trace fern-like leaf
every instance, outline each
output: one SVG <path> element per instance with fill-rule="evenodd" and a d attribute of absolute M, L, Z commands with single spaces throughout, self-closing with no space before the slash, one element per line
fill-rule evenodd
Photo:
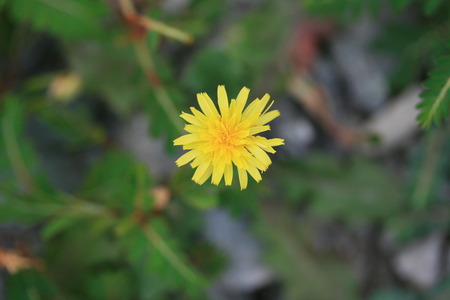
<path fill-rule="evenodd" d="M 420 124 L 427 129 L 433 124 L 439 125 L 441 122 L 449 117 L 450 99 L 450 55 L 446 55 L 438 59 L 436 66 L 429 74 L 428 80 L 424 82 L 425 91 L 421 94 L 422 102 L 417 107 L 422 110 L 418 117 Z"/>

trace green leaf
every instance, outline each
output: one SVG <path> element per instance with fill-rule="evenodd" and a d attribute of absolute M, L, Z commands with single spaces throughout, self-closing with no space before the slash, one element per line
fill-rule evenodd
<path fill-rule="evenodd" d="M 1 173 L 0 174 L 0 186 L 8 185 L 8 180 L 13 180 L 11 187 L 15 186 L 17 188 L 19 182 L 19 185 L 29 191 L 34 190 L 40 182 L 42 175 L 38 170 L 34 170 L 37 164 L 36 156 L 23 131 L 26 115 L 23 99 L 11 96 L 5 96 L 3 99 L 4 102 L 0 111 L 0 149 L 2 154 L 0 157 L 0 171 L 7 169 L 7 174 L 14 175 L 4 179 Z"/>
<path fill-rule="evenodd" d="M 123 117 L 130 114 L 137 106 L 140 101 L 144 102 L 149 98 L 150 88 L 136 62 L 134 53 L 132 47 L 118 47 L 111 41 L 101 41 L 100 40 L 85 42 L 69 42 L 65 43 L 66 54 L 71 68 L 83 77 L 83 84 L 86 88 L 102 95 L 110 108 L 117 114 Z"/>
<path fill-rule="evenodd" d="M 450 275 L 446 275 L 442 281 L 434 287 L 429 290 L 426 294 L 427 294 L 427 299 L 439 300 L 443 300 L 450 299 Z"/>
<path fill-rule="evenodd" d="M 418 117 L 419 122 L 423 128 L 428 129 L 433 124 L 439 126 L 441 122 L 445 120 L 449 117 L 450 103 L 450 55 L 446 55 L 437 60 L 435 67 L 429 74 L 429 78 L 425 81 L 424 86 L 427 89 L 421 94 L 422 102 L 417 106 L 421 111 Z"/>
<path fill-rule="evenodd" d="M 184 197 L 189 204 L 198 209 L 203 210 L 208 210 L 218 205 L 219 199 L 217 194 L 209 192 L 205 189 L 203 191 L 199 190 L 197 192 L 191 193 L 187 193 Z"/>
<path fill-rule="evenodd" d="M 43 273 L 39 273 L 33 270 L 24 270 L 14 275 L 6 277 L 7 278 L 5 287 L 7 299 L 14 300 L 46 300 L 61 299 L 61 296 L 52 282 L 50 282 L 48 278 L 44 277 Z"/>
<path fill-rule="evenodd" d="M 103 129 L 92 121 L 92 118 L 86 109 L 78 109 L 73 107 L 57 106 L 50 107 L 47 105 L 41 105 L 37 110 L 37 112 L 44 123 L 50 127 L 52 131 L 56 133 L 64 142 L 64 143 L 68 148 L 85 147 L 92 144 L 98 144 L 104 141 L 106 137 L 106 135 Z"/>
<path fill-rule="evenodd" d="M 439 196 L 439 192 L 446 180 L 446 171 L 450 165 L 450 162 L 448 154 L 450 150 L 450 145 L 449 132 L 448 128 L 439 128 L 441 129 L 432 130 L 428 133 L 423 141 L 417 154 L 413 159 L 413 169 L 411 173 L 412 177 L 410 199 L 414 208 L 418 210 L 423 209 L 431 204 L 436 204 L 443 200 Z"/>
<path fill-rule="evenodd" d="M 309 217 L 303 213 L 300 222 L 298 216 L 289 208 L 278 202 L 262 206 L 260 210 L 261 216 L 256 225 L 258 233 L 266 239 L 264 255 L 266 259 L 280 276 L 283 282 L 283 298 L 288 300 L 309 299 L 321 300 L 338 299 L 352 300 L 358 299 L 356 291 L 357 280 L 349 265 L 335 255 L 320 255 L 320 251 L 310 251 L 314 248 L 312 240 L 312 226 L 318 217 Z"/>
<path fill-rule="evenodd" d="M 406 290 L 398 289 L 380 289 L 372 294 L 369 300 L 418 300 L 419 298 L 418 296 L 411 292 Z"/>
<path fill-rule="evenodd" d="M 212 48 L 199 52 L 193 59 L 183 77 L 184 84 L 193 92 L 207 92 L 213 100 L 216 99 L 217 87 L 219 85 L 225 85 L 228 94 L 230 98 L 234 98 L 243 86 L 243 71 L 240 64 L 237 63 L 225 50 L 219 49 L 210 49 Z M 191 95 L 192 103 L 195 99 L 195 95 Z"/>
<path fill-rule="evenodd" d="M 42 235 L 45 239 L 49 239 L 69 228 L 75 224 L 81 219 L 80 216 L 67 214 L 64 214 L 64 215 L 56 218 L 47 223 L 45 227 L 44 227 L 42 231 Z"/>
<path fill-rule="evenodd" d="M 129 273 L 126 272 L 126 270 L 109 270 L 104 272 L 91 274 L 91 273 L 87 274 L 87 288 L 89 293 L 93 298 L 91 299 L 102 300 L 109 300 L 133 299 L 137 298 L 134 296 L 136 283 L 133 278 L 130 278 Z"/>
<path fill-rule="evenodd" d="M 290 201 L 308 205 L 315 214 L 328 217 L 340 217 L 348 221 L 353 221 L 357 222 L 370 220 L 377 221 L 387 219 L 398 212 L 402 205 L 401 186 L 396 185 L 394 180 L 390 178 L 383 169 L 371 162 L 361 158 L 357 158 L 346 164 L 327 156 L 321 155 L 316 155 L 308 158 L 304 163 L 293 163 L 278 170 L 276 176 L 284 190 L 289 192 Z"/>
<path fill-rule="evenodd" d="M 151 275 L 155 285 L 161 288 L 169 290 L 179 289 L 184 292 L 189 291 L 193 293 L 199 292 L 204 285 L 204 278 L 199 275 L 190 265 L 185 258 L 185 254 L 181 251 L 178 239 L 174 239 L 171 235 L 166 223 L 162 221 L 155 220 L 150 224 L 144 225 L 140 227 L 135 226 L 124 235 L 119 241 L 123 246 L 126 257 L 131 263 L 136 270 L 143 271 L 142 276 L 137 280 L 141 281 Z M 145 286 L 148 282 L 140 282 L 140 285 Z"/>
<path fill-rule="evenodd" d="M 372 14 L 379 11 L 380 5 L 380 0 L 367 0 L 363 1 L 359 0 L 341 0 L 337 1 L 323 0 L 300 0 L 304 7 L 311 13 L 321 15 L 331 16 L 341 20 L 348 20 L 348 18 L 354 18 L 360 16 L 364 12 L 368 12 Z M 406 0 L 399 0 L 404 1 Z"/>
<path fill-rule="evenodd" d="M 55 213 L 62 208 L 61 204 L 57 202 L 53 203 L 49 201 L 47 202 L 40 202 L 32 201 L 29 199 L 23 199 L 18 197 L 14 198 L 9 196 L 4 196 L 3 199 L 0 199 L 0 221 L 3 222 L 11 221 L 18 222 L 25 224 L 32 224 L 43 220 L 49 217 Z"/>
<path fill-rule="evenodd" d="M 120 209 L 121 212 L 128 213 L 132 213 L 138 204 L 143 211 L 149 210 L 153 203 L 153 199 L 149 192 L 152 185 L 150 176 L 144 166 L 135 162 L 132 158 L 125 154 L 115 151 L 110 151 L 98 162 L 93 166 L 88 175 L 83 187 L 82 192 L 86 197 L 105 204 L 112 207 Z"/>
<path fill-rule="evenodd" d="M 64 38 L 84 38 L 101 33 L 100 19 L 106 14 L 107 8 L 103 1 L 89 0 L 67 0 L 63 1 L 59 0 L 15 0 L 9 2 L 11 6 L 12 14 L 16 20 L 29 23 L 38 30 L 42 30 L 49 31 Z"/>
<path fill-rule="evenodd" d="M 391 4 L 394 9 L 399 12 L 406 8 L 412 1 L 413 0 L 390 0 Z"/>
<path fill-rule="evenodd" d="M 427 16 L 434 14 L 442 4 L 443 4 L 444 0 L 428 0 L 424 2 L 424 11 Z"/>

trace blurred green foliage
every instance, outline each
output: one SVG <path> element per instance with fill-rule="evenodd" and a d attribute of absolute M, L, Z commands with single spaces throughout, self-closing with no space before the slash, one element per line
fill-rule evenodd
<path fill-rule="evenodd" d="M 395 58 L 396 65 L 390 81 L 393 90 L 397 91 L 411 82 L 421 78 L 424 64 L 428 61 L 435 61 L 427 80 L 424 84 L 426 91 L 421 95 L 422 101 L 418 106 L 421 112 L 417 119 L 424 128 L 428 128 L 433 124 L 438 125 L 449 117 L 450 105 L 450 71 L 448 62 L 450 54 L 450 42 L 448 38 L 450 31 L 449 13 L 450 9 L 450 2 L 439 0 L 393 0 L 387 2 L 399 13 L 411 8 L 415 10 L 415 19 L 423 19 L 420 25 L 406 18 L 399 21 L 396 17 L 396 22 L 385 27 L 384 33 L 376 44 L 378 49 L 392 54 Z M 375 0 L 352 0 L 336 1 L 320 0 L 316 1 L 300 0 L 310 12 L 320 15 L 330 16 L 344 23 L 364 15 L 378 16 L 382 13 L 384 1 Z"/>
<path fill-rule="evenodd" d="M 430 130 L 408 162 L 410 169 L 406 179 L 395 178 L 381 165 L 362 155 L 344 158 L 322 153 L 314 153 L 306 158 L 275 163 L 261 184 L 251 183 L 245 192 L 236 186 L 219 188 L 208 185 L 198 186 L 190 180 L 192 169 L 182 168 L 169 177 L 152 176 L 144 165 L 118 147 L 114 140 L 114 127 L 140 112 L 150 119 L 149 135 L 163 139 L 168 155 L 175 151 L 171 141 L 180 134 L 168 105 L 179 113 L 195 103 L 195 93 L 205 91 L 214 96 L 217 84 L 225 84 L 231 97 L 244 85 L 251 87 L 264 85 L 263 78 L 287 54 L 282 45 L 290 40 L 300 6 L 310 13 L 334 18 L 342 24 L 366 14 L 378 17 L 383 7 L 379 0 L 311 1 L 263 1 L 253 7 L 230 6 L 230 1 L 192 0 L 181 13 L 166 14 L 152 1 L 137 1 L 143 14 L 179 28 L 193 35 L 197 42 L 192 46 L 181 45 L 153 31 L 148 32 L 143 42 L 161 87 L 149 84 L 149 72 L 141 66 L 142 60 L 116 1 L 82 0 L 0 0 L 0 221 L 25 225 L 39 232 L 39 249 L 28 254 L 42 258 L 43 270 L 25 270 L 6 276 L 6 299 L 206 299 L 205 291 L 226 265 L 226 258 L 202 237 L 203 212 L 216 207 L 231 210 L 235 216 L 251 218 L 255 224 L 255 230 L 267 244 L 265 257 L 282 278 L 287 299 L 357 299 L 359 279 L 347 261 L 338 255 L 317 254 L 311 248 L 316 220 L 340 220 L 351 230 L 376 224 L 404 243 L 433 231 L 448 231 L 450 226 L 449 200 L 443 187 L 450 176 L 448 126 Z M 419 16 L 414 23 L 399 17 L 395 23 L 386 25 L 374 49 L 392 54 L 396 64 L 389 82 L 394 93 L 423 78 L 424 69 L 431 71 L 423 97 L 421 121 L 423 125 L 439 124 L 448 117 L 449 91 L 448 45 L 443 42 L 448 36 L 450 3 L 442 0 L 395 0 L 390 2 L 395 11 L 415 10 Z M 56 148 L 69 156 L 88 152 L 88 162 L 71 189 L 60 187 L 51 175 L 48 158 L 56 155 L 49 148 Z M 447 299 L 450 289 L 448 277 L 432 289 L 420 292 L 411 288 L 375 289 L 368 299 Z M 51 38 L 61 54 L 62 65 L 47 69 L 25 70 L 39 55 L 36 46 L 41 38 Z M 55 80 L 68 72 L 81 77 L 81 88 L 67 99 L 60 99 L 50 92 Z M 61 168 L 55 176 L 71 180 L 71 170 Z M 112 124 L 99 121 L 99 105 L 101 117 L 113 119 Z M 50 139 L 50 146 L 44 148 L 38 139 Z M 299 211 L 306 217 L 298 222 Z M 214 41 L 215 36 L 221 36 L 223 41 Z M 161 188 L 166 194 L 155 193 Z"/>

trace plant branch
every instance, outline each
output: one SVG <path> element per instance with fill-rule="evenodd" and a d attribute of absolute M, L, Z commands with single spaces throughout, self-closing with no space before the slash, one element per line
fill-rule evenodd
<path fill-rule="evenodd" d="M 27 168 L 21 155 L 20 148 L 18 142 L 14 133 L 14 121 L 12 115 L 5 113 L 2 124 L 2 129 L 3 135 L 5 142 L 6 153 L 8 157 L 12 167 L 14 173 L 16 177 L 23 186 L 26 192 L 31 192 L 35 189 L 35 185 L 34 181 Z"/>
<path fill-rule="evenodd" d="M 157 23 L 144 17 L 138 15 L 131 1 L 129 0 L 119 0 L 120 8 L 125 18 L 129 23 L 132 29 L 131 34 L 135 51 L 139 64 L 145 75 L 149 83 L 154 87 L 156 98 L 159 104 L 165 112 L 171 123 L 172 123 L 179 133 L 183 133 L 183 125 L 178 116 L 178 112 L 166 89 L 162 83 L 156 71 L 148 46 L 145 41 L 145 35 L 141 35 L 140 28 L 132 27 L 136 25 L 134 20 L 141 20 L 145 19 L 145 25 L 143 25 L 139 22 L 137 22 L 138 27 L 140 25 L 147 29 L 156 24 L 156 27 L 160 29 L 164 28 L 167 29 L 171 27 L 158 22 Z M 177 35 L 174 30 L 171 29 L 171 34 Z"/>
<path fill-rule="evenodd" d="M 196 285 L 201 284 L 203 280 L 188 266 L 183 262 L 180 259 L 170 248 L 163 239 L 151 226 L 147 225 L 142 225 L 141 227 L 145 235 L 151 244 L 166 258 L 169 263 L 173 267 L 188 281 Z"/>
<path fill-rule="evenodd" d="M 433 103 L 429 113 L 427 113 L 425 119 L 423 123 L 425 127 L 429 127 L 431 124 L 435 116 L 437 111 L 440 106 L 442 101 L 444 100 L 446 95 L 450 88 L 450 78 L 449 76 L 444 86 L 440 91 L 439 95 L 438 96 Z"/>

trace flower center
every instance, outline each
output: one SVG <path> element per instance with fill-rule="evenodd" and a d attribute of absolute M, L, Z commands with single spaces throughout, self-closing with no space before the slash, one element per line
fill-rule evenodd
<path fill-rule="evenodd" d="M 212 139 L 215 145 L 221 150 L 223 150 L 228 151 L 242 143 L 242 139 L 239 135 L 240 131 L 239 131 L 234 128 L 217 128 L 213 134 L 212 135 Z"/>

